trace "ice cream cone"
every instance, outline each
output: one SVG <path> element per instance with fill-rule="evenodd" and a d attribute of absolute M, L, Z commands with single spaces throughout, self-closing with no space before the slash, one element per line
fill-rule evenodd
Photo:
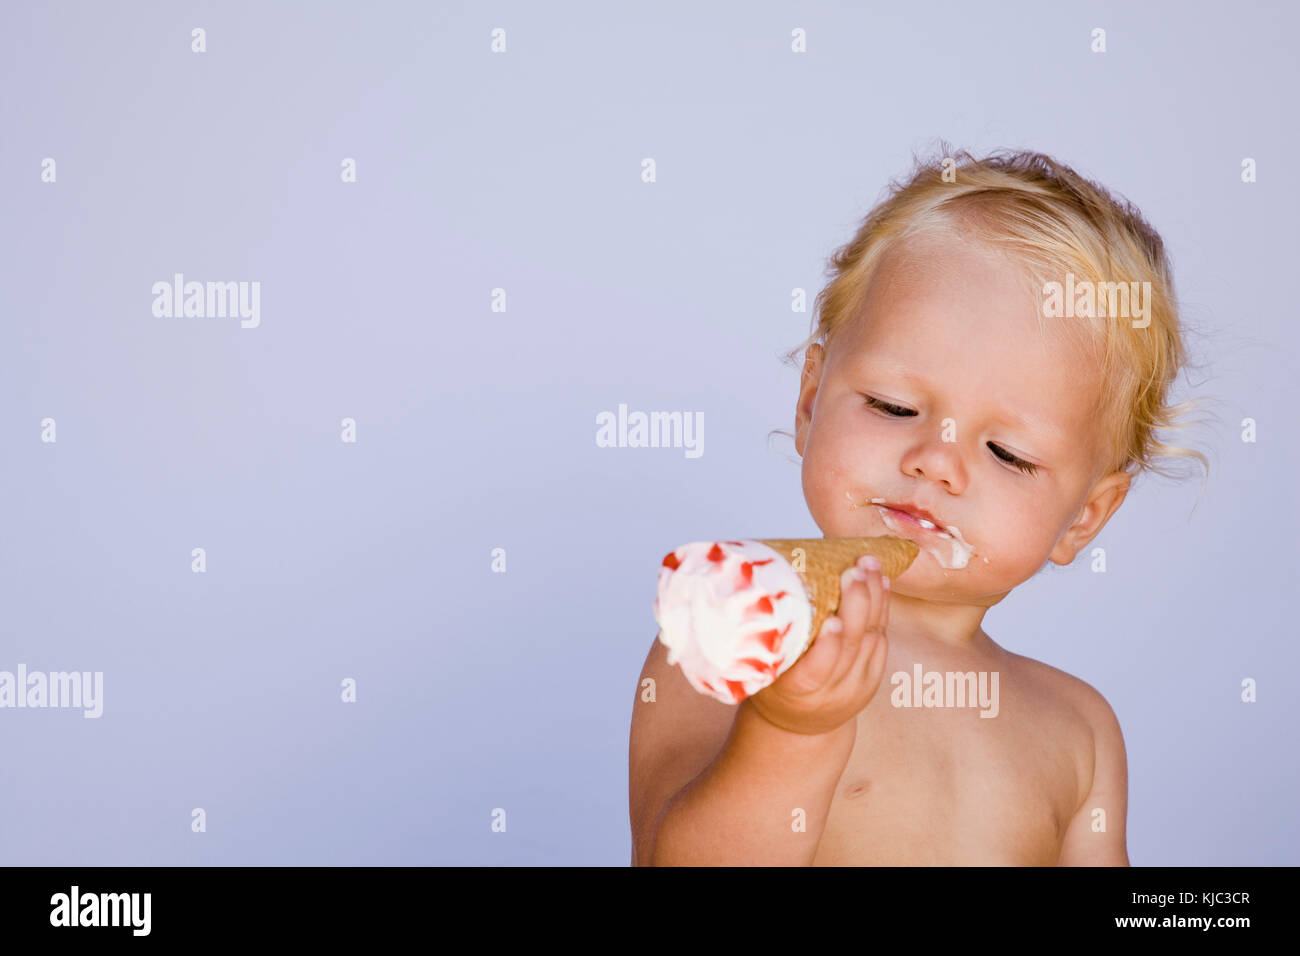
<path fill-rule="evenodd" d="M 839 609 L 841 575 L 863 555 L 870 554 L 880 559 L 882 566 L 881 573 L 893 580 L 908 568 L 919 552 L 918 546 L 909 540 L 892 535 L 862 538 L 771 539 L 757 539 L 784 557 L 802 577 L 813 611 L 809 645 L 815 640 L 823 621 Z"/>
<path fill-rule="evenodd" d="M 880 558 L 883 573 L 892 579 L 902 575 L 920 551 L 911 540 L 888 535 L 868 538 L 758 539 L 690 542 L 667 554 L 659 568 L 654 612 L 669 664 L 678 664 L 695 689 L 732 705 L 776 681 L 812 644 L 825 618 L 839 609 L 841 574 L 865 554 Z"/>

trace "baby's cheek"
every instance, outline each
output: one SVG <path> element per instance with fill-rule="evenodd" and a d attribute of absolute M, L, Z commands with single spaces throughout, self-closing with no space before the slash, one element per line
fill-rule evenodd
<path fill-rule="evenodd" d="M 1030 576 L 1039 569 L 1051 547 L 1050 532 L 1033 516 L 1032 512 L 1017 511 L 1005 519 L 987 532 L 982 555 L 971 560 L 987 569 L 1021 578 Z"/>
<path fill-rule="evenodd" d="M 836 527 L 843 523 L 833 505 L 837 478 L 829 469 L 820 467 L 815 457 L 806 457 L 803 464 L 802 481 L 805 500 L 810 514 L 826 535 L 833 536 L 837 534 Z"/>
<path fill-rule="evenodd" d="M 810 444 L 803 462 L 802 483 L 806 503 L 810 513 L 826 536 L 851 536 L 859 533 L 862 516 L 850 506 L 850 490 L 860 483 L 835 456 L 832 449 Z"/>

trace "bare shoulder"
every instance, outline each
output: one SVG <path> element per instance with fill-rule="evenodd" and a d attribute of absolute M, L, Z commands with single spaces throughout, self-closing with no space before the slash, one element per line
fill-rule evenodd
<path fill-rule="evenodd" d="M 1084 794 L 1090 788 L 1099 759 L 1123 760 L 1123 739 L 1118 721 L 1110 704 L 1098 690 L 1085 681 L 1058 668 L 1026 656 L 1006 651 L 1027 681 L 1032 681 L 1046 699 L 1058 702 L 1060 707 L 1067 709 L 1076 724 L 1087 732 L 1077 735 L 1074 747 L 1078 757 Z"/>
<path fill-rule="evenodd" d="M 1117 723 L 1113 710 L 1103 695 L 1084 680 L 1043 662 L 1021 655 L 1011 654 L 1020 664 L 1049 690 L 1075 708 L 1087 721 L 1094 730 L 1107 729 Z"/>
<path fill-rule="evenodd" d="M 740 709 L 696 692 L 678 667 L 667 662 L 667 650 L 655 634 L 640 675 L 633 708 L 629 740 L 629 809 L 632 832 L 632 864 L 649 859 L 658 817 L 673 796 L 709 766 L 725 745 Z"/>
<path fill-rule="evenodd" d="M 1021 655 L 1010 655 L 1026 681 L 1033 681 L 1060 701 L 1058 707 L 1074 715 L 1069 723 L 1082 727 L 1082 732 L 1070 735 L 1070 749 L 1075 758 L 1077 789 L 1071 815 L 1063 833 L 1058 864 L 1072 866 L 1130 866 L 1126 845 L 1128 785 L 1127 755 L 1121 728 L 1111 705 L 1098 690 L 1086 682 L 1057 668 Z"/>

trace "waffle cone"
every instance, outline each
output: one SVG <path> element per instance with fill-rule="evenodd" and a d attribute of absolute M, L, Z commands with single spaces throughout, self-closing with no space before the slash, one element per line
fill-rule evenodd
<path fill-rule="evenodd" d="M 841 575 L 863 555 L 870 554 L 880 559 L 882 566 L 881 573 L 893 580 L 908 568 L 919 552 L 918 546 L 911 540 L 887 535 L 863 538 L 773 539 L 758 539 L 784 557 L 802 577 L 813 611 L 809 644 L 816 639 L 823 621 L 838 610 L 841 591 Z"/>

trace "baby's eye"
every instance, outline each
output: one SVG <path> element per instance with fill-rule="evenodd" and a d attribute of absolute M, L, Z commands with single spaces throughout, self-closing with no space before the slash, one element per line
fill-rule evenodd
<path fill-rule="evenodd" d="M 899 417 L 909 417 L 918 414 L 913 410 L 905 408 L 885 402 L 868 395 L 863 395 L 867 405 L 881 410 L 892 416 Z"/>
<path fill-rule="evenodd" d="M 989 441 L 988 446 L 995 456 L 1027 474 L 1033 474 L 1036 470 L 1037 466 L 1031 463 L 1025 461 L 1013 455 Z"/>
<path fill-rule="evenodd" d="M 1026 474 L 1035 474 L 1037 466 L 1010 453 L 989 441 L 988 446 L 995 456 Z M 910 417 L 916 415 L 916 411 L 886 402 L 869 395 L 864 395 L 865 402 L 868 407 L 876 408 L 893 417 Z"/>

